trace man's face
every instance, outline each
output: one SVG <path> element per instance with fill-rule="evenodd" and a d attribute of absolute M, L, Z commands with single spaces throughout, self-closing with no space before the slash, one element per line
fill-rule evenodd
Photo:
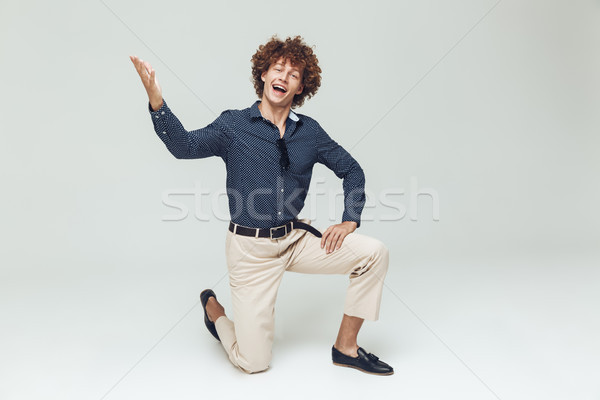
<path fill-rule="evenodd" d="M 302 78 L 303 68 L 291 64 L 289 60 L 286 60 L 282 57 L 274 63 L 270 65 L 269 69 L 260 76 L 264 84 L 263 97 L 263 101 L 267 100 L 270 103 L 276 106 L 290 107 L 292 103 L 294 95 L 301 93 L 303 89 Z"/>

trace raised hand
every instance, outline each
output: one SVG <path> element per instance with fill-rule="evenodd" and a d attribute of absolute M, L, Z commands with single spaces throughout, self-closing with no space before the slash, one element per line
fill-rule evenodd
<path fill-rule="evenodd" d="M 149 98 L 150 106 L 156 111 L 163 105 L 162 91 L 156 77 L 156 72 L 148 62 L 141 59 L 136 56 L 129 56 L 136 69 L 141 79 Z"/>

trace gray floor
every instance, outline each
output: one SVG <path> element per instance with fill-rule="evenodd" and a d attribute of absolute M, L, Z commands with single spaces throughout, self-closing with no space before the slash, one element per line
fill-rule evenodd
<path fill-rule="evenodd" d="M 127 399 L 202 398 L 205 393 L 222 394 L 224 398 L 361 398 L 378 396 L 417 399 L 598 399 L 600 395 L 597 374 L 600 366 L 598 256 L 572 255 L 560 257 L 534 257 L 454 260 L 450 262 L 406 260 L 392 264 L 386 283 L 380 321 L 365 324 L 359 337 L 361 345 L 396 367 L 392 377 L 378 377 L 331 365 L 330 348 L 335 337 L 344 295 L 345 278 L 340 276 L 311 276 L 288 273 L 282 283 L 277 306 L 277 331 L 271 368 L 266 372 L 249 377 L 232 366 L 218 343 L 205 330 L 197 296 L 202 287 L 189 267 L 106 268 L 103 264 L 76 275 L 72 269 L 62 277 L 57 269 L 30 273 L 24 270 L 2 275 L 0 291 L 2 323 L 0 396 L 4 399 Z M 226 308 L 230 299 L 225 278 L 214 287 Z M 222 271 L 214 271 L 211 284 L 217 282 Z"/>

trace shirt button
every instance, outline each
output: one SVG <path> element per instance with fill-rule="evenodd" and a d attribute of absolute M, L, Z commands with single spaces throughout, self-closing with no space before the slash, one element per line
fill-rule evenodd
<path fill-rule="evenodd" d="M 166 113 L 163 111 L 160 113 L 163 115 Z"/>
<path fill-rule="evenodd" d="M 166 131 L 161 132 L 164 134 L 166 134 Z"/>
<path fill-rule="evenodd" d="M 160 117 L 157 115 L 154 117 L 158 119 Z"/>
<path fill-rule="evenodd" d="M 284 192 L 284 189 L 281 189 L 281 192 Z"/>
<path fill-rule="evenodd" d="M 280 211 L 279 210 L 278 215 L 281 215 L 283 213 Z"/>

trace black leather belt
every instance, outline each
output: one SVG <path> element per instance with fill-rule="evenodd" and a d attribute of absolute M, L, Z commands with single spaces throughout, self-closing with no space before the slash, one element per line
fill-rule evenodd
<path fill-rule="evenodd" d="M 281 226 L 270 228 L 252 228 L 239 225 L 230 222 L 229 229 L 232 233 L 245 236 L 275 239 L 284 237 L 294 229 L 305 229 L 321 239 L 322 235 L 317 229 L 310 225 L 297 220 L 293 220 Z"/>

